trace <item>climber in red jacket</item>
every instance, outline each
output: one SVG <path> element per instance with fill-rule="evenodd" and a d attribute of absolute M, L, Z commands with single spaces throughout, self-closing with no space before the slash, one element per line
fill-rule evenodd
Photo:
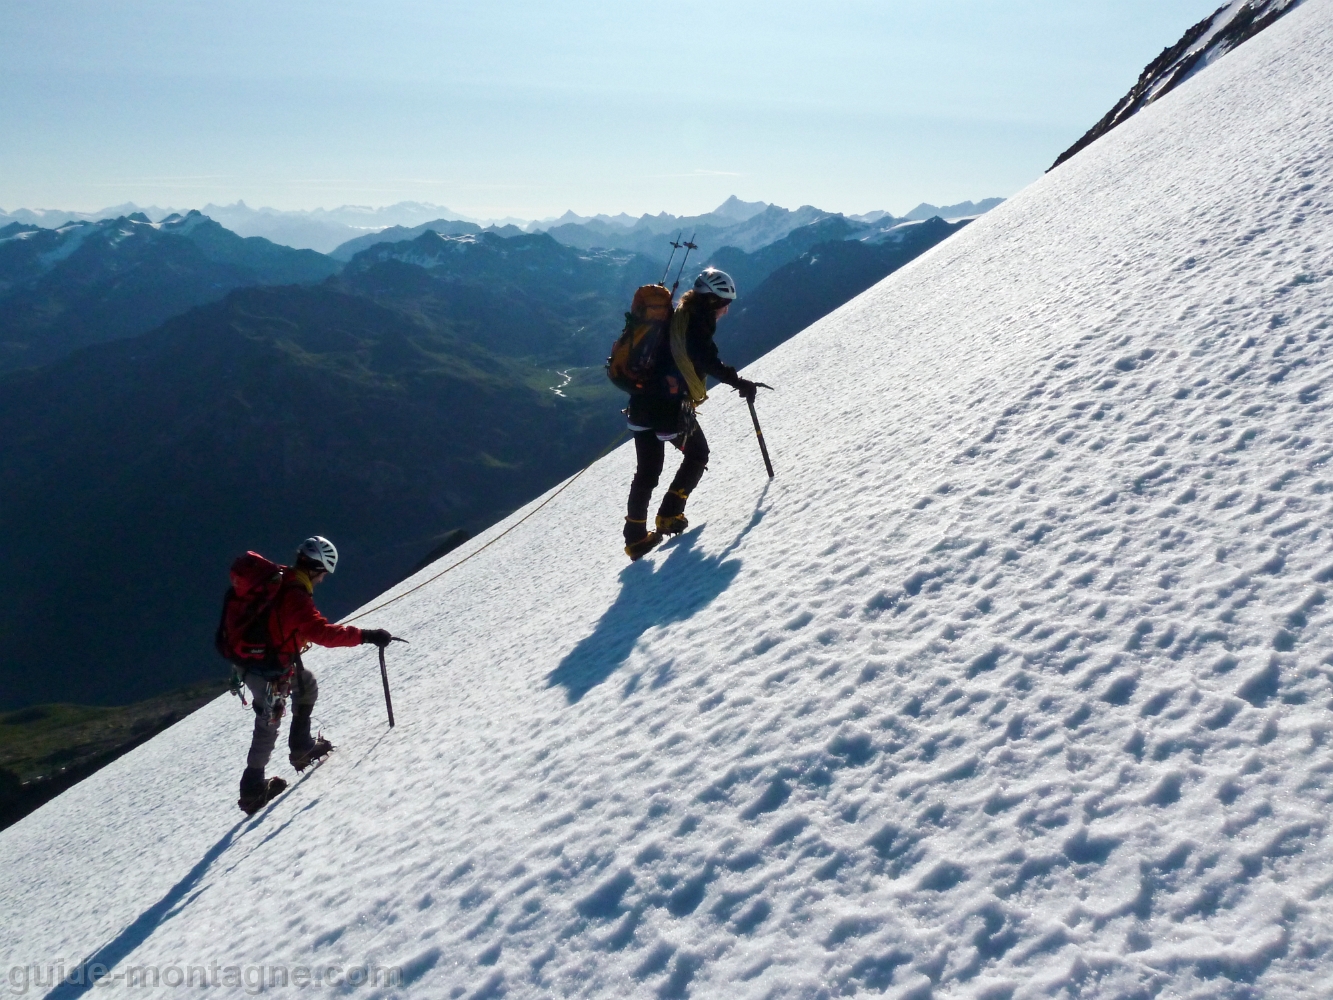
<path fill-rule="evenodd" d="M 314 607 L 313 588 L 335 570 L 338 556 L 334 545 L 322 536 L 313 536 L 301 544 L 294 565 L 283 568 L 280 588 L 269 612 L 268 626 L 271 669 L 246 671 L 243 681 L 252 694 L 256 719 L 246 768 L 241 777 L 239 807 L 251 815 L 287 787 L 285 781 L 279 777 L 265 778 L 265 770 L 276 742 L 288 695 L 293 694 L 293 710 L 289 736 L 289 762 L 299 772 L 334 749 L 329 741 L 311 736 L 311 719 L 318 696 L 317 678 L 301 663 L 301 653 L 311 645 L 345 647 L 368 643 L 383 647 L 390 643 L 390 632 L 380 629 L 363 629 L 331 623 Z"/>

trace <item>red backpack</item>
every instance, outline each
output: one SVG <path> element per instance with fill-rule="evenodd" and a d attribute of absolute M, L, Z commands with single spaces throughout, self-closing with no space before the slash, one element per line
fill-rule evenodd
<path fill-rule="evenodd" d="M 220 621 L 215 636 L 215 646 L 220 655 L 243 673 L 253 670 L 263 675 L 278 675 L 283 671 L 270 644 L 269 622 L 270 612 L 282 585 L 284 568 L 252 550 L 234 560 L 230 570 L 231 587 L 225 594 Z"/>

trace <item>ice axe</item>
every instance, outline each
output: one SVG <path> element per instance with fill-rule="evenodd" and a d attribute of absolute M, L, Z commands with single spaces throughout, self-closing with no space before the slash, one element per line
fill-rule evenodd
<path fill-rule="evenodd" d="M 774 471 L 766 445 L 763 433 L 758 420 L 753 397 L 747 398 L 747 403 L 766 469 L 770 479 L 774 477 Z M 773 387 L 761 382 L 756 382 L 754 387 L 768 389 L 774 392 Z"/>
<path fill-rule="evenodd" d="M 379 663 L 386 705 L 389 726 L 393 729 L 395 722 L 391 699 L 385 659 L 385 646 L 379 646 Z M 408 640 L 392 636 L 390 641 L 408 642 Z"/>

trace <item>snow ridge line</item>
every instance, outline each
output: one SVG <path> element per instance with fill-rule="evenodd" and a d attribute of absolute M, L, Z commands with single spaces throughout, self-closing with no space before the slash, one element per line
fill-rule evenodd
<path fill-rule="evenodd" d="M 1162 51 L 1143 71 L 1134 86 L 1107 114 L 1072 146 L 1060 155 L 1048 170 L 1054 169 L 1213 62 L 1265 29 L 1299 5 L 1304 0 L 1232 0 L 1188 29 L 1178 42 Z"/>

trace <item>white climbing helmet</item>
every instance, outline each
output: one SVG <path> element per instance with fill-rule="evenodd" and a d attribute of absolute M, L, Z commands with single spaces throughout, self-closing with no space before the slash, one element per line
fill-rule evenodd
<path fill-rule="evenodd" d="M 322 536 L 313 536 L 303 541 L 298 550 L 298 555 L 303 556 L 310 561 L 320 566 L 330 574 L 334 573 L 338 558 L 336 547 L 327 539 Z"/>
<path fill-rule="evenodd" d="M 711 293 L 725 300 L 734 300 L 737 296 L 735 284 L 730 275 L 719 269 L 710 267 L 703 270 L 696 279 L 693 287 L 695 291 Z"/>

